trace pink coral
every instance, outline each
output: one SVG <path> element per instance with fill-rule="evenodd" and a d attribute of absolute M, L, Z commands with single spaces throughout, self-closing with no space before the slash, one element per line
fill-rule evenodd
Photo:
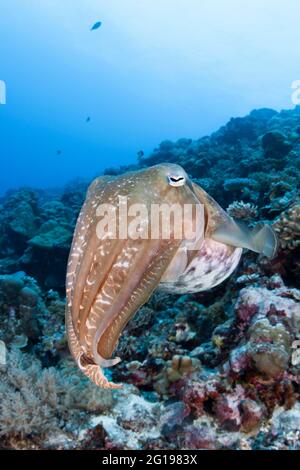
<path fill-rule="evenodd" d="M 214 406 L 214 411 L 219 422 L 222 426 L 228 430 L 232 431 L 236 431 L 240 428 L 242 421 L 241 413 L 239 408 L 241 400 L 245 398 L 245 393 L 243 387 L 239 385 L 237 385 L 234 391 L 225 395 L 220 396 L 217 400 Z"/>

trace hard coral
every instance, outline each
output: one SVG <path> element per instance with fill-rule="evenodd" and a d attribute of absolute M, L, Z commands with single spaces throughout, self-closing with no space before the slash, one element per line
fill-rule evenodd
<path fill-rule="evenodd" d="M 277 218 L 273 224 L 273 229 L 277 232 L 282 249 L 292 250 L 299 246 L 300 246 L 300 203 L 298 202 L 293 204 Z"/>
<path fill-rule="evenodd" d="M 245 203 L 242 201 L 235 201 L 229 205 L 227 209 L 228 214 L 232 217 L 237 219 L 246 220 L 252 220 L 256 218 L 258 213 L 258 207 L 253 204 L 249 203 Z"/>
<path fill-rule="evenodd" d="M 16 349 L 11 349 L 7 355 L 6 365 L 0 366 L 1 383 L 0 388 L 0 437 L 33 436 L 36 440 L 49 438 L 60 433 L 72 433 L 76 436 L 78 426 L 87 422 L 89 416 L 81 411 L 103 411 L 109 409 L 112 405 L 112 392 L 99 389 L 91 383 L 83 379 L 73 365 L 65 365 L 62 369 L 48 368 L 42 368 L 41 363 L 31 355 L 22 353 Z"/>

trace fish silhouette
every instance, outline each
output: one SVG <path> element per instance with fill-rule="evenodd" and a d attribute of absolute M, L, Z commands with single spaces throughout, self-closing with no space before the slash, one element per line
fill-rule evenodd
<path fill-rule="evenodd" d="M 99 29 L 101 27 L 102 23 L 103 22 L 99 21 L 95 23 L 94 24 L 90 29 L 92 31 Z"/>

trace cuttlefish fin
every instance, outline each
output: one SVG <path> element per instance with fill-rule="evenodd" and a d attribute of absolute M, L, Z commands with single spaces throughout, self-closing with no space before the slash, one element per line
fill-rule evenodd
<path fill-rule="evenodd" d="M 241 224 L 236 222 L 230 217 L 225 221 L 223 220 L 221 224 L 217 227 L 211 235 L 211 238 L 216 241 L 236 247 L 246 248 L 257 253 L 259 253 L 271 259 L 275 257 L 278 247 L 278 242 L 276 234 L 270 225 L 266 224 L 257 224 L 252 230 Z"/>
<path fill-rule="evenodd" d="M 278 242 L 277 237 L 271 226 L 267 224 L 257 224 L 252 230 L 240 223 L 238 223 L 223 210 L 216 201 L 215 201 L 201 188 L 197 185 L 193 183 L 193 189 L 200 202 L 204 205 L 206 220 L 205 236 L 219 242 L 235 247 L 245 248 L 271 258 L 275 257 L 278 247 Z"/>

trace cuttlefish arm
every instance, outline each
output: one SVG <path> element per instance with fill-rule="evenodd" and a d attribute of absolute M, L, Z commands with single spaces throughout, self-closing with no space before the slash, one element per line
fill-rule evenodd
<path fill-rule="evenodd" d="M 112 179 L 96 180 L 90 188 L 78 220 L 69 260 L 67 278 L 67 298 L 66 323 L 71 353 L 82 372 L 100 387 L 109 388 L 120 388 L 121 386 L 108 381 L 101 368 L 112 366 L 119 362 L 120 358 L 110 359 L 120 335 L 127 323 L 135 313 L 149 298 L 174 255 L 180 241 L 147 239 L 143 240 L 99 238 L 97 231 L 97 206 L 104 201 L 116 204 L 116 199 L 122 187 L 130 186 L 130 177 L 126 176 L 127 180 L 118 179 L 118 185 Z"/>

